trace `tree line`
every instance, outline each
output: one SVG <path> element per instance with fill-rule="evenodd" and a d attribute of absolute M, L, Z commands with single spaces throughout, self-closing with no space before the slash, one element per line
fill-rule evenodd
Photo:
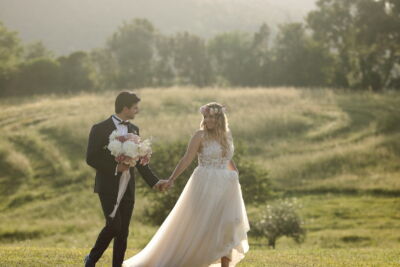
<path fill-rule="evenodd" d="M 112 89 L 151 87 L 166 87 L 175 85 L 249 87 L 285 86 L 351 88 L 357 90 L 369 90 L 380 91 L 387 88 L 400 88 L 400 3 L 396 0 L 319 0 L 314 11 L 310 12 L 302 23 L 288 23 L 280 25 L 273 37 L 270 27 L 263 23 L 255 33 L 241 32 L 230 32 L 222 33 L 208 39 L 186 32 L 167 35 L 157 30 L 151 22 L 145 19 L 134 19 L 121 25 L 108 39 L 104 47 L 88 51 L 78 51 L 65 56 L 56 57 L 40 42 L 24 45 L 19 38 L 17 33 L 9 30 L 0 22 L 0 95 L 27 95 L 41 93 L 63 93 Z"/>

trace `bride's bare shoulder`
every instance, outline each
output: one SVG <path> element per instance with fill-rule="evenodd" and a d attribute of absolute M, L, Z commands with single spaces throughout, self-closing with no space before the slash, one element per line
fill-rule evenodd
<path fill-rule="evenodd" d="M 203 139 L 204 135 L 204 132 L 206 131 L 199 129 L 201 130 L 198 130 L 194 133 L 192 138 L 201 139 L 199 140 Z"/>

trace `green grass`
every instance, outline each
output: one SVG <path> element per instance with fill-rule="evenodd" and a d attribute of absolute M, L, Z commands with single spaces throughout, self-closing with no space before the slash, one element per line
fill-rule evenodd
<path fill-rule="evenodd" d="M 336 249 L 332 250 L 322 249 L 303 249 L 267 250 L 258 248 L 254 248 L 247 253 L 245 259 L 240 262 L 238 266 L 245 267 L 258 267 L 267 266 L 271 267 L 280 266 L 300 266 L 337 267 L 344 266 L 351 267 L 360 266 L 364 267 L 371 266 L 375 267 L 380 266 L 385 267 L 396 266 L 400 266 L 399 250 L 391 249 L 368 248 L 366 249 Z M 69 248 L 37 248 L 15 247 L 0 247 L 0 258 L 4 259 L 0 265 L 9 267 L 18 266 L 42 267 L 47 266 L 82 266 L 82 261 L 87 252 L 86 250 Z M 112 250 L 108 249 L 98 263 L 97 266 L 111 266 Z M 126 259 L 136 253 L 136 250 L 128 249 L 126 253 Z"/>
<path fill-rule="evenodd" d="M 268 170 L 275 189 L 287 196 L 295 197 L 302 206 L 301 211 L 307 231 L 306 241 L 300 246 L 285 237 L 277 241 L 278 251 L 271 251 L 265 247 L 266 240 L 250 236 L 251 251 L 240 266 L 395 266 L 395 252 L 400 249 L 400 199 L 400 92 L 388 92 L 380 94 L 358 92 L 336 91 L 326 89 L 314 90 L 288 88 L 228 89 L 161 88 L 137 90 L 141 98 L 140 113 L 133 122 L 141 127 L 141 135 L 145 137 L 153 136 L 154 145 L 179 140 L 187 140 L 198 127 L 201 119 L 198 108 L 209 101 L 218 101 L 227 106 L 229 122 L 236 142 L 242 142 L 248 147 L 250 158 Z M 41 96 L 30 98 L 9 98 L 0 100 L 0 169 L 0 265 L 8 260 L 8 266 L 15 266 L 25 258 L 35 266 L 48 266 L 55 260 L 67 266 L 80 263 L 82 257 L 93 243 L 103 223 L 99 200 L 92 192 L 94 172 L 84 161 L 88 135 L 90 126 L 112 114 L 116 92 L 103 92 L 94 94 L 87 93 L 64 96 Z M 136 251 L 144 247 L 157 228 L 147 223 L 142 217 L 148 201 L 139 191 L 129 238 L 129 248 Z M 256 220 L 263 206 L 247 206 L 250 221 Z M 101 263 L 107 265 L 111 257 L 108 253 Z M 177 162 L 171 162 L 172 170 Z"/>

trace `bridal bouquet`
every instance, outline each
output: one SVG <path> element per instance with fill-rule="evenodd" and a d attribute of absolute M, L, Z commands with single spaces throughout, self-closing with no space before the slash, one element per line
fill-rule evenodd
<path fill-rule="evenodd" d="M 109 139 L 109 143 L 107 146 L 108 149 L 115 158 L 118 163 L 124 163 L 133 167 L 135 166 L 138 161 L 143 165 L 148 164 L 150 160 L 152 152 L 151 145 L 151 141 L 148 139 L 142 141 L 139 136 L 131 133 L 124 135 L 120 135 L 116 129 L 110 134 Z"/>

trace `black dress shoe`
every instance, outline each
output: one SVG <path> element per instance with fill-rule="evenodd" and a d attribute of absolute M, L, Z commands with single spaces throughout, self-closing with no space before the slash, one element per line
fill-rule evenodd
<path fill-rule="evenodd" d="M 85 256 L 84 261 L 85 267 L 95 267 L 95 262 L 90 258 L 89 254 Z"/>

